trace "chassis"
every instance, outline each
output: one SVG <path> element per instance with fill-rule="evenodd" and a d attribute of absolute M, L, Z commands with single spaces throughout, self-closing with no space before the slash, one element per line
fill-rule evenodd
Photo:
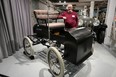
<path fill-rule="evenodd" d="M 34 59 L 34 51 L 33 46 L 38 44 L 42 44 L 46 46 L 47 46 L 48 50 L 47 55 L 47 59 L 50 69 L 51 72 L 53 76 L 58 77 L 63 77 L 64 73 L 65 66 L 64 61 L 65 60 L 70 62 L 76 65 L 78 65 L 85 61 L 87 58 L 91 56 L 93 51 L 92 49 L 93 35 L 92 31 L 87 28 L 83 27 L 77 28 L 73 28 L 68 30 L 63 27 L 65 26 L 57 26 L 57 24 L 53 25 L 55 26 L 50 26 L 50 23 L 47 27 L 45 24 L 39 25 L 40 24 L 35 24 L 33 28 L 34 35 L 29 35 L 25 37 L 23 41 L 24 53 L 27 56 L 31 59 Z M 63 46 L 64 44 L 64 48 L 62 49 L 60 48 L 62 44 Z"/>
<path fill-rule="evenodd" d="M 82 63 L 84 61 L 90 56 L 92 55 L 92 41 L 93 39 L 92 32 L 86 28 L 83 27 L 81 28 L 72 29 L 67 31 L 66 30 L 65 31 L 63 27 L 58 30 L 58 27 L 57 30 L 53 29 L 50 30 L 50 38 L 51 36 L 50 40 L 47 35 L 48 35 L 48 31 L 47 31 L 46 27 L 42 27 L 41 29 L 41 26 L 35 25 L 34 27 L 35 35 L 30 35 L 25 37 L 23 41 L 24 51 L 25 49 L 24 54 L 27 56 L 31 59 L 34 59 L 34 51 L 33 46 L 37 44 L 41 44 L 40 43 L 46 46 L 47 46 L 48 50 L 47 54 L 47 58 L 51 73 L 54 75 L 52 76 L 59 77 L 63 77 L 64 71 L 64 63 L 63 61 L 64 59 L 76 65 L 78 65 Z M 64 50 L 60 49 L 61 44 L 65 45 L 64 46 Z M 44 32 L 44 33 L 41 32 L 45 31 Z M 64 51 L 64 52 L 61 51 L 65 50 Z M 58 70 L 53 70 L 56 69 Z M 47 44 L 48 43 L 50 44 Z"/>

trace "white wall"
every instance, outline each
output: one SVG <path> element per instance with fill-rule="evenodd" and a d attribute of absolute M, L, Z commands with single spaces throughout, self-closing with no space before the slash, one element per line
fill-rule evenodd
<path fill-rule="evenodd" d="M 33 13 L 33 10 L 37 10 L 38 9 L 43 10 L 47 10 L 48 8 L 49 7 L 45 4 L 44 4 L 46 1 L 49 1 L 47 0 L 40 0 L 40 1 L 38 0 L 31 0 L 31 4 L 30 4 L 32 16 L 32 25 L 33 25 L 37 23 Z M 49 8 L 49 11 L 54 11 L 54 9 L 53 8 Z M 52 2 L 49 2 L 50 6 L 52 6 L 51 3 Z M 43 3 L 40 2 L 43 1 L 41 2 L 45 2 Z M 47 2 L 47 4 L 48 4 L 48 3 Z"/>
<path fill-rule="evenodd" d="M 37 3 L 39 4 L 39 9 L 48 10 L 48 6 L 50 5 L 51 7 L 50 3 L 51 4 L 50 2 L 46 3 L 47 4 L 49 5 L 42 4 L 41 2 Z M 49 7 L 49 11 L 52 10 L 53 10 L 53 9 Z M 48 0 L 44 0 L 46 1 Z M 48 3 L 49 3 L 50 4 L 48 4 Z"/>
<path fill-rule="evenodd" d="M 90 4 L 90 18 L 93 18 L 94 14 L 94 6 L 95 2 L 93 1 L 91 1 Z"/>
<path fill-rule="evenodd" d="M 114 16 L 116 5 L 116 0 L 108 0 L 107 10 L 105 23 L 107 24 L 108 28 L 106 30 L 106 35 L 105 39 L 104 44 L 109 45 L 110 45 L 111 41 L 110 42 L 110 37 L 112 25 Z"/>
<path fill-rule="evenodd" d="M 0 61 L 1 63 L 1 59 L 3 58 L 1 47 L 0 45 Z"/>

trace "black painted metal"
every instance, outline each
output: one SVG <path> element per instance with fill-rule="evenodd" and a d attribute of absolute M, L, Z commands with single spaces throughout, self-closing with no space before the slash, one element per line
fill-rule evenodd
<path fill-rule="evenodd" d="M 65 43 L 64 41 L 65 48 L 63 49 L 65 50 L 64 55 L 64 59 L 65 59 L 70 62 L 77 65 L 81 63 L 86 60 L 90 55 L 91 57 L 92 52 L 92 50 L 91 52 L 92 46 L 93 36 L 91 31 L 86 28 L 82 28 L 84 29 L 76 30 L 78 29 L 67 32 L 65 40 L 66 39 Z"/>

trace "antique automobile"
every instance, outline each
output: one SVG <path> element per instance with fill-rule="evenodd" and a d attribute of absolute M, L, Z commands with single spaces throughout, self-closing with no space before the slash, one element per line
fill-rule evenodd
<path fill-rule="evenodd" d="M 38 44 L 42 44 L 46 46 L 47 46 L 48 49 L 47 54 L 47 58 L 50 69 L 51 72 L 54 77 L 63 77 L 64 73 L 65 65 L 64 60 L 68 61 L 76 65 L 78 65 L 82 63 L 88 58 L 92 55 L 93 51 L 92 47 L 93 37 L 93 32 L 85 26 L 86 27 L 73 28 L 69 30 L 66 30 L 63 22 L 57 22 L 58 18 L 57 19 L 58 13 L 54 12 L 49 12 L 46 10 L 34 10 L 34 14 L 37 21 L 37 24 L 34 25 L 33 28 L 34 35 L 29 35 L 24 38 L 23 42 L 24 50 L 24 54 L 30 58 L 30 59 L 34 59 L 34 51 L 33 46 Z M 64 48 L 62 49 L 59 48 L 61 47 L 59 46 L 64 45 Z M 55 22 L 50 22 L 53 20 Z"/>

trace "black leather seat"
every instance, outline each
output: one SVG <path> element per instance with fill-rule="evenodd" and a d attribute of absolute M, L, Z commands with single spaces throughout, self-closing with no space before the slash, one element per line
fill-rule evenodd
<path fill-rule="evenodd" d="M 58 17 L 59 13 L 54 11 L 53 12 L 49 12 L 49 14 L 47 10 L 34 10 L 34 14 L 37 21 L 37 24 L 40 26 L 48 27 L 48 25 L 50 29 L 54 29 L 64 27 L 65 26 L 64 22 L 57 22 Z M 48 23 L 48 17 L 50 21 L 51 20 L 55 20 L 55 22 L 54 22 L 49 21 Z"/>

